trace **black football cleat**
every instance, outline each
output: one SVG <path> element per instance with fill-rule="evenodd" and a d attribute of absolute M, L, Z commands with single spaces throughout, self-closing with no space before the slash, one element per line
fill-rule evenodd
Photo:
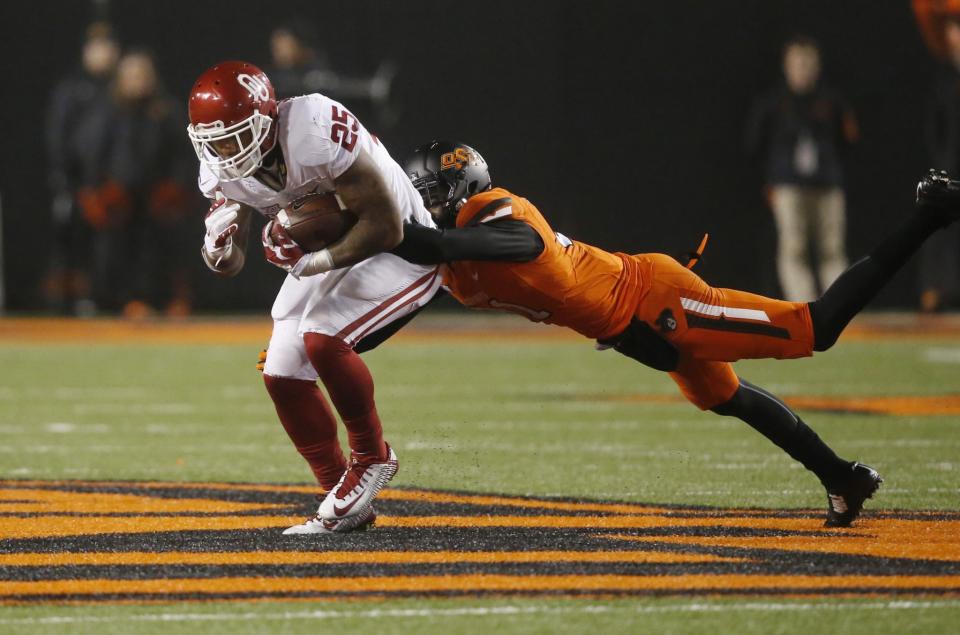
<path fill-rule="evenodd" d="M 825 527 L 849 527 L 862 511 L 864 502 L 871 497 L 878 489 L 883 480 L 879 473 L 869 466 L 856 462 L 851 465 L 851 472 L 841 481 L 827 489 L 828 503 L 827 517 L 825 523 Z"/>
<path fill-rule="evenodd" d="M 947 224 L 960 219 L 960 180 L 951 179 L 945 171 L 931 169 L 921 179 L 917 185 L 916 202 L 918 207 L 933 214 L 942 219 L 943 223 Z"/>

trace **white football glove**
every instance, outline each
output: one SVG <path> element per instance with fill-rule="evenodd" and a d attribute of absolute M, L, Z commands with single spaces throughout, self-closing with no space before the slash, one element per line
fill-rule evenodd
<path fill-rule="evenodd" d="M 204 248 L 210 260 L 214 261 L 214 266 L 218 266 L 223 259 L 229 257 L 233 245 L 232 236 L 238 229 L 236 221 L 240 207 L 239 203 L 226 204 L 228 199 L 218 196 L 217 200 L 212 204 L 205 218 L 206 233 L 204 239 Z"/>

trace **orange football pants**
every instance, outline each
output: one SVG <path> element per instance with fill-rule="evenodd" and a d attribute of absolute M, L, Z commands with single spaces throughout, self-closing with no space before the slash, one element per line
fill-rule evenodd
<path fill-rule="evenodd" d="M 728 401 L 739 387 L 739 380 L 730 363 L 740 359 L 774 358 L 779 359 L 812 356 L 814 339 L 809 307 L 806 303 L 787 302 L 737 290 L 711 287 L 697 275 L 665 254 L 640 254 L 628 258 L 640 268 L 639 276 L 644 288 L 634 317 L 645 322 L 674 345 L 680 352 L 679 366 L 670 375 L 686 398 L 701 409 L 709 409 Z"/>

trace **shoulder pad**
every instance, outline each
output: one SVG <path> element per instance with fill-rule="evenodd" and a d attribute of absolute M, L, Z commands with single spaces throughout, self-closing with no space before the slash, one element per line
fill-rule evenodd
<path fill-rule="evenodd" d="M 503 192 L 488 196 L 478 195 L 472 198 L 461 209 L 458 215 L 457 222 L 457 227 L 469 227 L 513 215 L 513 197 L 499 195 Z"/>

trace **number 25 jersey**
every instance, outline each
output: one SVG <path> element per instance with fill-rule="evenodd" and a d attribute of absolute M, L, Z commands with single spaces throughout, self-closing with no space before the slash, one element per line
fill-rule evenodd
<path fill-rule="evenodd" d="M 294 201 L 314 193 L 327 193 L 335 191 L 335 180 L 351 167 L 361 152 L 368 154 L 373 160 L 400 209 L 401 219 L 433 227 L 432 218 L 423 206 L 422 200 L 402 168 L 394 161 L 380 141 L 373 135 L 341 104 L 323 95 L 316 93 L 280 101 L 277 118 L 274 123 L 278 128 L 277 142 L 282 153 L 286 170 L 286 177 L 282 190 L 276 191 L 251 176 L 237 181 L 222 182 L 203 164 L 200 169 L 199 186 L 204 195 L 212 199 L 219 189 L 227 199 L 249 205 L 270 218 Z"/>

